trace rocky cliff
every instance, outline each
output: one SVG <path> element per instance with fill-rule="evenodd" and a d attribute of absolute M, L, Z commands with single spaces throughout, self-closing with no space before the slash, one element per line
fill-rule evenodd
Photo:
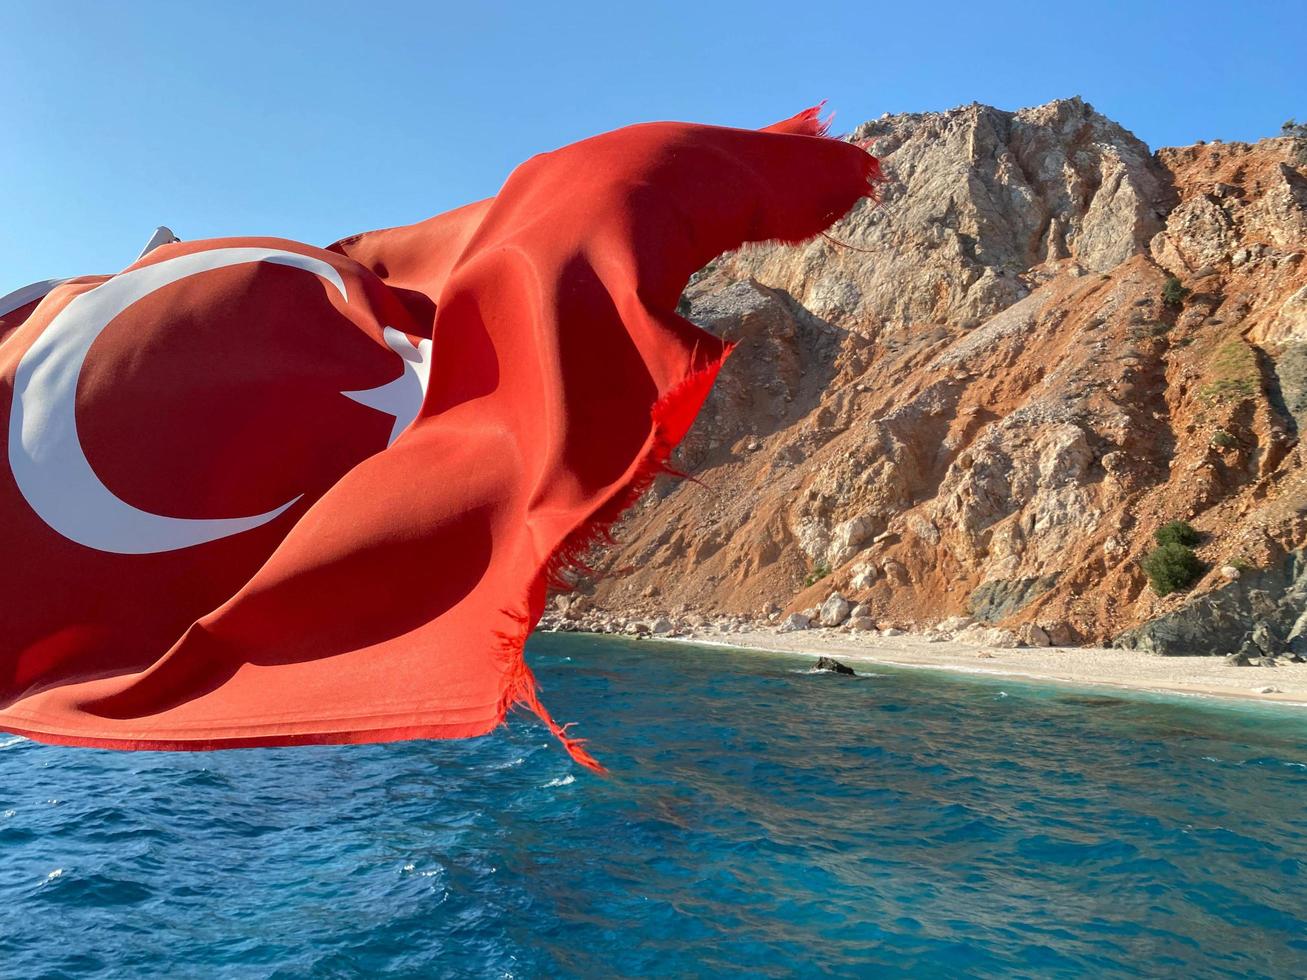
<path fill-rule="evenodd" d="M 1307 455 L 1299 434 L 1307 415 L 1307 144 L 1287 138 L 1156 151 L 1077 98 L 1012 113 L 977 104 L 938 114 L 888 115 L 857 128 L 892 178 L 880 205 L 861 205 L 825 237 L 802 245 L 753 248 L 723 257 L 698 274 L 684 295 L 683 314 L 740 344 L 675 462 L 699 482 L 662 479 L 617 530 L 617 545 L 596 556 L 595 571 L 561 606 L 642 616 L 729 613 L 768 618 L 816 606 L 837 589 L 882 628 L 924 629 L 958 615 L 1006 628 L 1032 642 L 1121 642 L 1176 653 L 1180 642 L 1148 641 L 1148 623 L 1171 622 L 1218 589 L 1247 598 L 1232 616 L 1266 590 L 1234 587 L 1239 576 L 1293 580 L 1278 572 L 1307 541 Z M 1209 571 L 1192 589 L 1161 598 L 1150 589 L 1140 566 L 1159 524 L 1186 519 L 1204 535 L 1196 551 Z"/>

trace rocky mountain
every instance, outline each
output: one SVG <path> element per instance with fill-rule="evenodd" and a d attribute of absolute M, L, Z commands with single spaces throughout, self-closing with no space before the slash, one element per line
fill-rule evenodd
<path fill-rule="evenodd" d="M 674 463 L 699 482 L 662 478 L 616 531 L 617 545 L 596 556 L 596 573 L 560 606 L 646 616 L 729 613 L 772 619 L 818 605 L 837 589 L 881 628 L 924 629 L 959 615 L 1007 629 L 1029 642 L 1117 642 L 1159 652 L 1224 652 L 1258 615 L 1282 638 L 1307 632 L 1301 610 L 1307 597 L 1307 456 L 1299 432 L 1307 423 L 1307 141 L 1276 137 L 1253 144 L 1210 143 L 1155 152 L 1078 98 L 1011 113 L 975 104 L 941 113 L 888 115 L 857 128 L 892 179 L 879 206 L 864 202 L 826 236 L 801 245 L 755 247 L 723 257 L 697 275 L 682 300 L 686 316 L 740 344 Z M 1207 572 L 1191 588 L 1163 597 L 1151 590 L 1141 566 L 1159 526 L 1176 518 L 1190 522 L 1203 535 L 1196 552 Z M 1219 619 L 1235 639 L 1210 632 Z"/>

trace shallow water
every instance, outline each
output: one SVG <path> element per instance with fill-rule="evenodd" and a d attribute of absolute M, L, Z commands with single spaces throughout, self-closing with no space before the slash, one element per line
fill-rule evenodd
<path fill-rule="evenodd" d="M 0 734 L 0 976 L 262 977 L 655 975 L 1020 976 L 1299 976 L 1307 974 L 1307 715 L 1263 706 L 1099 693 L 881 667 L 858 679 L 808 673 L 799 658 L 592 637 L 535 636 L 530 653 L 555 715 L 574 720 L 614 776 L 599 779 L 573 766 L 542 728 L 524 717 L 484 740 L 186 754 L 108 752 L 47 747 Z"/>

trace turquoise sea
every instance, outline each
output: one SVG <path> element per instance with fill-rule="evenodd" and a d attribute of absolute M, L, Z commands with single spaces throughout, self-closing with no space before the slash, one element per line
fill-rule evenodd
<path fill-rule="evenodd" d="M 808 672 L 802 659 L 674 644 L 552 635 L 534 637 L 528 649 L 555 715 L 573 721 L 614 775 L 600 779 L 572 765 L 540 725 L 524 717 L 484 740 L 191 754 L 123 753 L 55 748 L 0 734 L 0 977 L 557 977 L 561 976 L 1290 977 L 1307 975 L 1307 711 L 1189 699 L 1121 695 L 877 666 L 852 679 Z"/>

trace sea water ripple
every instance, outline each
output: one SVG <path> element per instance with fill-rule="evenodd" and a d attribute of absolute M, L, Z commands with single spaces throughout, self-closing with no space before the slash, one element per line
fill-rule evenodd
<path fill-rule="evenodd" d="M 495 736 L 473 741 L 182 754 L 75 751 L 0 735 L 0 975 L 117 977 L 608 976 L 1291 976 L 1307 974 L 1307 831 L 1307 714 L 1258 706 L 1102 693 L 882 667 L 862 682 L 807 672 L 798 658 L 591 637 L 540 636 L 529 647 L 550 708 L 579 727 L 614 775 L 602 779 L 575 768 L 538 724 L 521 717 Z"/>

